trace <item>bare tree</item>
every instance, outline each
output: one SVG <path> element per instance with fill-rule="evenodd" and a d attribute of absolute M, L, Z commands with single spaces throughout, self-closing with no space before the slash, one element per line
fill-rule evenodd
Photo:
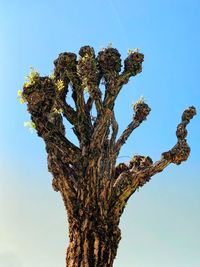
<path fill-rule="evenodd" d="M 53 176 L 52 184 L 55 191 L 60 191 L 66 208 L 69 226 L 69 244 L 66 255 L 66 267 L 112 267 L 121 236 L 119 225 L 120 217 L 129 198 L 136 190 L 150 180 L 153 175 L 160 172 L 171 163 L 178 164 L 188 159 L 190 149 L 186 141 L 187 132 L 186 127 L 196 113 L 195 108 L 191 106 L 183 112 L 181 121 L 176 130 L 177 142 L 173 148 L 166 152 L 162 153 L 161 158 L 155 162 L 148 156 L 135 155 L 128 164 L 122 163 L 115 165 L 121 148 L 134 130 L 146 119 L 150 111 L 149 107 L 142 98 L 133 105 L 133 119 L 118 138 L 118 124 L 115 118 L 114 108 L 116 99 L 123 86 L 128 83 L 129 79 L 141 72 L 144 55 L 136 51 L 131 51 L 124 61 L 124 68 L 121 72 L 121 58 L 118 50 L 111 47 L 103 49 L 96 57 L 93 47 L 85 46 L 79 50 L 79 59 L 75 53 L 61 53 L 54 62 L 55 68 L 52 76 L 40 77 L 39 73 L 32 70 L 28 80 L 24 85 L 21 97 L 23 101 L 27 101 L 28 111 L 31 115 L 32 123 L 36 129 L 38 135 L 44 140 L 48 157 L 48 168 Z M 78 147 L 68 139 L 63 122 L 64 118 L 72 124 L 73 130 L 79 141 Z M 74 108 L 68 101 L 70 92 L 74 103 Z M 91 116 L 91 111 L 95 109 L 96 117 Z M 100 84 L 104 84 L 104 93 Z"/>

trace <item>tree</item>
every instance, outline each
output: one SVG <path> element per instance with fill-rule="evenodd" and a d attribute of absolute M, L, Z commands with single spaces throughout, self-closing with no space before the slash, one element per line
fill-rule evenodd
<path fill-rule="evenodd" d="M 178 164 L 188 159 L 190 149 L 186 141 L 187 132 L 186 127 L 196 113 L 195 109 L 192 105 L 183 112 L 181 121 L 176 130 L 177 142 L 173 148 L 166 152 L 162 153 L 161 158 L 155 162 L 148 156 L 135 155 L 128 164 L 122 163 L 115 165 L 121 148 L 132 133 L 148 116 L 150 109 L 143 99 L 138 100 L 133 106 L 133 119 L 118 138 L 118 124 L 115 118 L 114 108 L 116 99 L 123 86 L 128 83 L 129 79 L 142 71 L 143 54 L 133 50 L 124 61 L 124 69 L 121 73 L 121 60 L 120 53 L 114 48 L 108 47 L 99 52 L 96 57 L 93 47 L 85 46 L 79 50 L 79 59 L 75 53 L 61 53 L 54 62 L 55 68 L 52 76 L 40 77 L 39 73 L 32 69 L 21 94 L 21 102 L 27 101 L 28 111 L 31 115 L 32 125 L 36 130 L 38 135 L 44 140 L 48 157 L 48 168 L 54 177 L 52 183 L 54 191 L 60 191 L 67 211 L 69 227 L 69 244 L 66 255 L 66 267 L 112 267 L 121 236 L 119 225 L 120 218 L 130 196 L 140 187 L 150 180 L 153 175 L 162 171 L 171 163 Z M 79 142 L 78 147 L 70 141 L 66 136 L 63 118 L 72 123 L 74 133 L 77 137 Z M 75 108 L 69 104 L 68 97 L 70 91 Z M 91 116 L 91 110 L 96 111 L 96 117 Z M 101 87 L 102 82 L 105 87 L 104 95 Z"/>

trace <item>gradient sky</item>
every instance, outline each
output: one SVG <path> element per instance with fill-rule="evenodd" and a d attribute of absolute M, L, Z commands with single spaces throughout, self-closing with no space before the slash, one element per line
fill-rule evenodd
<path fill-rule="evenodd" d="M 191 154 L 188 161 L 178 166 L 172 165 L 162 173 L 156 176 L 145 186 L 131 198 L 121 221 L 122 238 L 114 267 L 200 267 L 200 132 L 200 92 L 199 88 L 200 54 L 200 0 L 157 1 L 105 0 L 98 1 L 36 0 L 32 1 L 14 0 L 0 0 L 0 121 L 1 125 L 0 138 L 0 267 L 64 267 L 66 246 L 68 241 L 68 235 L 65 211 L 61 198 L 51 187 L 51 175 L 47 172 L 46 156 L 43 141 L 23 126 L 23 122 L 29 120 L 25 105 L 20 105 L 16 99 L 17 90 L 22 88 L 24 77 L 29 71 L 29 66 L 34 66 L 43 75 L 48 75 L 53 69 L 53 61 L 60 52 L 68 51 L 77 53 L 80 47 L 88 44 L 94 47 L 96 52 L 110 42 L 121 52 L 123 58 L 127 56 L 127 49 L 138 48 L 145 54 L 144 71 L 125 86 L 116 103 L 116 114 L 121 132 L 132 119 L 131 104 L 142 95 L 153 110 L 147 120 L 133 134 L 122 150 L 119 160 L 127 162 L 134 153 L 151 156 L 154 160 L 158 160 L 161 153 L 171 148 L 176 142 L 175 131 L 183 110 L 190 105 L 196 106 L 199 115 L 194 118 L 188 128 L 189 132 L 188 141 L 191 147 Z M 74 140 L 69 130 L 69 138 Z"/>

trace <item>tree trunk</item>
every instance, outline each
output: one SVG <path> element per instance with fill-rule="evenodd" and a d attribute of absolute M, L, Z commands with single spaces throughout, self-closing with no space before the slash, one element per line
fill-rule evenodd
<path fill-rule="evenodd" d="M 79 50 L 79 59 L 75 53 L 61 53 L 58 58 L 54 61 L 55 69 L 52 77 L 40 77 L 39 73 L 32 69 L 21 93 L 22 100 L 28 102 L 28 111 L 31 115 L 32 124 L 37 131 L 38 135 L 44 139 L 48 156 L 48 169 L 53 175 L 53 189 L 61 192 L 67 212 L 69 224 L 69 237 L 70 241 L 66 257 L 66 267 L 112 267 L 121 236 L 119 228 L 119 219 L 130 196 L 140 187 L 150 180 L 153 175 L 164 170 L 171 163 L 179 164 L 187 159 L 190 153 L 190 149 L 186 141 L 187 131 L 186 127 L 196 113 L 195 107 L 191 106 L 182 113 L 181 122 L 177 127 L 176 134 L 178 140 L 175 146 L 169 151 L 162 153 L 161 159 L 154 163 L 150 157 L 135 155 L 128 164 L 122 163 L 115 165 L 121 148 L 134 130 L 146 119 L 151 109 L 141 98 L 133 106 L 134 115 L 131 122 L 118 138 L 118 124 L 115 118 L 115 102 L 123 86 L 128 83 L 129 79 L 142 71 L 143 54 L 133 50 L 124 61 L 124 69 L 121 73 L 121 60 L 120 53 L 114 48 L 108 47 L 99 52 L 96 57 L 93 47 L 85 46 Z M 72 129 L 79 142 L 78 147 L 70 141 L 66 135 L 63 117 L 73 125 Z M 75 108 L 67 104 L 69 87 L 71 87 Z M 103 98 L 100 85 L 103 81 L 105 88 L 105 93 Z M 89 98 L 85 97 L 84 88 L 88 88 Z M 92 108 L 96 109 L 96 117 L 91 116 Z"/>
<path fill-rule="evenodd" d="M 70 228 L 70 234 L 69 232 L 70 242 L 67 250 L 66 261 L 66 267 L 112 267 L 114 259 L 116 255 L 118 246 L 121 236 L 120 229 L 119 231 L 118 225 L 119 224 L 115 225 L 101 221 L 89 221 L 87 218 L 78 229 L 75 225 Z"/>

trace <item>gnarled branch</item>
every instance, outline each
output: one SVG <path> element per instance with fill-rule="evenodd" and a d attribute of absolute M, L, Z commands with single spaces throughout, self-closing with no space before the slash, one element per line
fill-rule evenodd
<path fill-rule="evenodd" d="M 38 135 L 42 137 L 46 143 L 52 143 L 52 145 L 57 147 L 62 153 L 68 153 L 69 161 L 73 162 L 76 161 L 79 156 L 80 152 L 78 148 L 68 140 L 65 136 L 65 129 L 62 120 L 62 116 L 58 113 L 51 111 L 54 106 L 56 97 L 56 92 L 53 81 L 48 77 L 40 77 L 36 75 L 33 82 L 24 87 L 23 95 L 27 102 L 28 108 L 29 113 L 31 114 L 31 118 L 35 125 Z"/>
<path fill-rule="evenodd" d="M 103 112 L 103 104 L 101 99 L 101 95 L 102 95 L 101 91 L 99 88 L 100 79 L 99 74 L 100 76 L 95 57 L 95 53 L 93 48 L 89 46 L 85 46 L 81 48 L 79 52 L 80 58 L 78 62 L 77 68 L 78 70 L 78 74 L 82 82 L 83 87 L 87 88 L 91 98 L 94 100 L 96 107 L 97 113 L 100 114 Z"/>
<path fill-rule="evenodd" d="M 176 145 L 170 150 L 166 152 L 162 153 L 161 159 L 153 164 L 153 163 L 150 157 L 135 156 L 131 161 L 127 169 L 121 173 L 115 181 L 113 185 L 113 192 L 114 198 L 118 199 L 116 205 L 115 203 L 116 212 L 122 212 L 125 205 L 130 196 L 140 187 L 150 180 L 151 177 L 157 173 L 163 171 L 163 169 L 167 167 L 170 163 L 179 164 L 184 161 L 186 161 L 190 153 L 190 149 L 186 141 L 187 132 L 186 127 L 187 125 L 196 113 L 195 107 L 190 107 L 184 111 L 182 117 L 182 121 L 177 127 L 176 135 L 178 140 Z"/>
<path fill-rule="evenodd" d="M 110 140 L 110 148 L 112 154 L 113 152 L 113 150 L 115 143 L 118 131 L 118 124 L 115 117 L 114 110 L 113 113 L 111 120 L 112 134 Z"/>
<path fill-rule="evenodd" d="M 121 65 L 121 61 L 118 54 L 118 57 L 116 54 L 115 58 L 113 56 L 113 60 L 115 59 L 116 69 L 114 74 L 113 76 L 113 71 L 111 68 L 111 72 L 112 76 L 110 74 L 107 84 L 107 88 L 104 101 L 104 105 L 112 110 L 114 106 L 115 101 L 123 86 L 124 85 L 129 81 L 130 77 L 135 76 L 142 71 L 142 63 L 144 59 L 144 55 L 140 53 L 136 52 L 135 52 L 133 53 L 132 53 L 125 59 L 124 64 L 124 71 L 119 76 L 117 71 L 121 70 L 120 69 L 119 66 L 119 62 Z"/>
<path fill-rule="evenodd" d="M 133 131 L 135 129 L 145 120 L 149 113 L 151 109 L 149 107 L 143 100 L 138 100 L 133 106 L 135 113 L 133 117 L 133 120 L 127 127 L 123 132 L 117 141 L 114 148 L 115 158 L 117 158 L 121 148 L 126 141 L 129 137 Z"/>
<path fill-rule="evenodd" d="M 81 148 L 82 147 L 86 146 L 90 137 L 90 132 L 92 124 L 91 123 L 90 115 L 85 106 L 84 94 L 84 90 L 81 79 L 80 78 L 77 71 L 78 61 L 77 63 L 77 58 L 76 54 L 72 53 L 61 53 L 58 58 L 58 59 L 54 61 L 55 67 L 55 71 L 54 69 L 55 74 L 59 73 L 59 77 L 67 77 L 67 78 L 71 85 L 72 89 L 72 97 L 75 103 L 76 109 L 76 118 L 71 116 L 69 117 L 72 113 L 74 113 L 69 105 L 67 103 L 64 108 L 63 106 L 63 111 L 65 111 L 64 115 L 65 115 L 67 111 L 67 114 L 71 121 L 75 128 L 75 132 L 77 132 Z"/>

